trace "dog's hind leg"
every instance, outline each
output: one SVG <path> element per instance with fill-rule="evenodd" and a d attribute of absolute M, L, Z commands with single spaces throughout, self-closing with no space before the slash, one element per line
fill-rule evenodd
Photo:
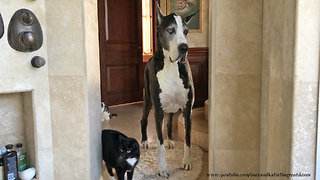
<path fill-rule="evenodd" d="M 142 141 L 141 140 L 143 149 L 144 148 L 148 148 L 147 133 L 148 116 L 151 109 L 152 105 L 150 94 L 149 80 L 148 75 L 148 66 L 146 66 L 144 74 L 145 88 L 144 106 L 143 107 L 143 116 L 141 122 L 140 120 L 141 125 Z"/>
<path fill-rule="evenodd" d="M 181 168 L 188 171 L 189 169 L 190 171 L 192 167 L 191 165 L 192 161 L 191 156 L 191 122 L 192 104 L 192 98 L 190 97 L 192 94 L 191 90 L 190 89 L 189 95 L 189 99 L 186 105 L 186 108 L 182 110 L 184 111 L 181 113 L 183 113 L 185 129 L 185 139 L 184 152 L 184 156 L 182 162 L 182 166 Z"/>
<path fill-rule="evenodd" d="M 168 141 L 167 139 L 168 148 L 170 149 L 173 149 L 175 144 L 174 143 L 172 136 L 172 122 L 174 114 L 175 113 L 169 113 L 169 117 L 167 125 Z"/>
<path fill-rule="evenodd" d="M 159 107 L 158 109 L 156 106 L 155 113 L 156 128 L 159 142 L 158 141 L 157 154 L 158 172 L 159 175 L 163 177 L 168 178 L 169 176 L 165 159 L 165 149 L 163 139 L 162 129 L 164 114 L 163 110 Z"/>

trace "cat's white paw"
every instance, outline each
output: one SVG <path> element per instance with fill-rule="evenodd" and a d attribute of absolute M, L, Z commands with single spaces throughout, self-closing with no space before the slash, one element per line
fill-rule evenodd
<path fill-rule="evenodd" d="M 142 148 L 144 149 L 148 149 L 149 147 L 149 142 L 147 141 L 143 141 L 142 144 Z"/>
<path fill-rule="evenodd" d="M 184 148 L 184 156 L 182 162 L 181 169 L 188 171 L 192 169 L 192 163 L 191 152 L 191 148 L 185 145 Z"/>
<path fill-rule="evenodd" d="M 168 139 L 167 142 L 169 150 L 170 149 L 174 149 L 175 144 L 173 140 Z"/>

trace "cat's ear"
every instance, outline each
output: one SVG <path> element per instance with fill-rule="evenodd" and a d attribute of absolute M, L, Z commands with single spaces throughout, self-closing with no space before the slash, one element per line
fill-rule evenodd
<path fill-rule="evenodd" d="M 126 138 L 124 136 L 120 135 L 119 138 L 120 145 L 122 146 L 123 144 L 126 140 Z"/>

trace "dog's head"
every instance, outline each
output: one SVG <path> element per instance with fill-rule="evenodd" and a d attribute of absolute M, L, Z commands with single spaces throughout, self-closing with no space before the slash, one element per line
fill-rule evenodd
<path fill-rule="evenodd" d="M 158 40 L 160 44 L 164 51 L 164 55 L 169 58 L 171 62 L 179 61 L 184 62 L 186 58 L 188 50 L 188 44 L 186 38 L 187 35 L 189 30 L 187 26 L 187 25 L 190 21 L 191 18 L 194 14 L 185 18 L 183 18 L 173 13 L 169 15 L 165 16 L 162 14 L 159 6 L 157 2 L 156 4 L 157 15 L 158 23 L 157 30 L 158 36 Z"/>

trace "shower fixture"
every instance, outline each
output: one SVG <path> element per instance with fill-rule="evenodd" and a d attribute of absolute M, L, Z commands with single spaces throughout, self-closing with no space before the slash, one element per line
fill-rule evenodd
<path fill-rule="evenodd" d="M 32 58 L 31 63 L 34 68 L 39 68 L 45 65 L 46 62 L 44 58 L 39 56 L 36 56 Z"/>
<path fill-rule="evenodd" d="M 0 39 L 1 39 L 4 33 L 4 25 L 3 20 L 0 12 Z"/>
<path fill-rule="evenodd" d="M 8 41 L 10 46 L 14 49 L 18 51 L 25 52 L 30 52 L 38 50 L 42 45 L 43 43 L 43 35 L 40 23 L 34 13 L 29 10 L 25 9 L 21 9 L 17 11 L 16 11 L 12 17 L 9 24 L 8 31 Z"/>

